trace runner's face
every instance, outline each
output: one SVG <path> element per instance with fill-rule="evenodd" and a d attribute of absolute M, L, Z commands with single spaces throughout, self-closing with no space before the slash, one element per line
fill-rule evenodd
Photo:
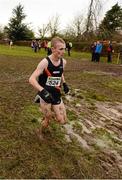
<path fill-rule="evenodd" d="M 59 42 L 59 43 L 56 44 L 56 47 L 53 47 L 52 50 L 53 54 L 58 58 L 64 57 L 63 56 L 65 52 L 65 48 L 66 48 L 65 44 Z"/>

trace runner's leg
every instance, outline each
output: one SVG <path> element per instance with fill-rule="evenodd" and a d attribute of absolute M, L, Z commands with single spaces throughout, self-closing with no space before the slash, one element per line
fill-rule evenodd
<path fill-rule="evenodd" d="M 52 116 L 51 111 L 51 104 L 48 104 L 46 103 L 42 100 L 40 100 L 40 109 L 44 116 L 43 120 L 41 124 L 41 127 L 37 129 L 36 128 L 36 133 L 39 139 L 42 140 L 43 140 L 43 133 L 44 129 L 46 129 L 48 127 L 50 120 Z"/>
<path fill-rule="evenodd" d="M 63 102 L 61 99 L 61 103 L 57 105 L 52 105 L 52 107 L 56 117 L 56 119 L 59 123 L 64 124 L 66 123 L 66 110 Z"/>

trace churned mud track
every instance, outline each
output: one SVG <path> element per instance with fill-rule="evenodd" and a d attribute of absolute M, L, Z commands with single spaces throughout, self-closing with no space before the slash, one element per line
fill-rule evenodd
<path fill-rule="evenodd" d="M 66 69 L 67 73 L 73 71 L 75 75 L 68 74 L 68 79 L 70 83 L 73 88 L 69 95 L 66 98 L 67 104 L 67 108 L 70 112 L 74 112 L 76 116 L 74 121 L 72 120 L 69 124 L 65 126 L 67 133 L 66 137 L 67 141 L 71 141 L 74 136 L 81 146 L 91 151 L 98 148 L 101 152 L 100 156 L 101 162 L 101 166 L 105 167 L 105 171 L 109 174 L 117 168 L 119 173 L 122 175 L 122 100 L 122 66 L 118 65 L 99 63 L 93 63 L 84 61 L 82 62 L 80 61 L 76 62 L 75 60 L 68 62 L 69 66 Z M 81 82 L 78 80 L 81 79 Z"/>
<path fill-rule="evenodd" d="M 103 63 L 104 62 L 100 63 L 99 63 L 87 61 L 85 59 L 81 60 L 83 61 L 79 60 L 73 59 L 75 60 L 67 60 L 67 64 L 66 69 L 67 72 L 76 71 L 88 71 L 93 72 L 91 71 L 96 72 L 97 70 L 97 73 L 105 74 L 118 76 L 122 76 L 122 65 L 113 64 Z"/>

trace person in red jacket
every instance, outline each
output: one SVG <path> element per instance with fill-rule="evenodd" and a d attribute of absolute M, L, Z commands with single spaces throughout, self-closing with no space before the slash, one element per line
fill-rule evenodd
<path fill-rule="evenodd" d="M 111 43 L 110 40 L 107 48 L 107 61 L 108 63 L 112 62 L 112 54 L 114 51 Z"/>

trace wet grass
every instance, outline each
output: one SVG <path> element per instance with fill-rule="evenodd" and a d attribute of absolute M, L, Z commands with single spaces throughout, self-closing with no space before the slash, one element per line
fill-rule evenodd
<path fill-rule="evenodd" d="M 73 81 L 73 87 L 74 89 L 76 85 L 77 87 L 77 88 L 81 90 L 81 93 L 77 92 L 79 93 L 73 94 L 77 97 L 81 99 L 85 98 L 90 99 L 101 101 L 120 101 L 121 103 L 121 98 L 119 97 L 122 97 L 121 95 L 122 89 L 121 84 L 122 86 L 122 78 L 117 76 L 102 75 L 94 74 L 90 74 L 86 72 L 80 72 L 78 73 L 77 71 L 72 74 L 70 74 L 70 80 L 67 76 L 69 82 Z M 75 78 L 71 77 L 74 76 L 75 76 Z"/>
<path fill-rule="evenodd" d="M 78 119 L 78 115 L 77 117 L 76 113 L 71 110 L 67 110 L 67 117 L 69 121 L 73 121 L 76 120 L 77 122 Z"/>
<path fill-rule="evenodd" d="M 114 135 L 111 135 L 106 129 L 102 128 L 96 128 L 93 132 L 93 134 L 97 137 L 95 138 L 99 138 L 100 141 L 101 139 L 104 143 L 103 146 L 107 147 L 105 146 L 109 146 L 111 149 L 111 147 L 115 147 L 115 149 L 119 149 L 117 150 L 121 149 L 122 145 L 122 142 L 115 138 L 114 139 Z"/>
<path fill-rule="evenodd" d="M 80 125 L 77 121 L 74 125 L 73 123 L 73 128 L 74 132 L 75 132 L 80 135 L 82 136 L 82 132 L 83 130 L 82 125 Z"/>

